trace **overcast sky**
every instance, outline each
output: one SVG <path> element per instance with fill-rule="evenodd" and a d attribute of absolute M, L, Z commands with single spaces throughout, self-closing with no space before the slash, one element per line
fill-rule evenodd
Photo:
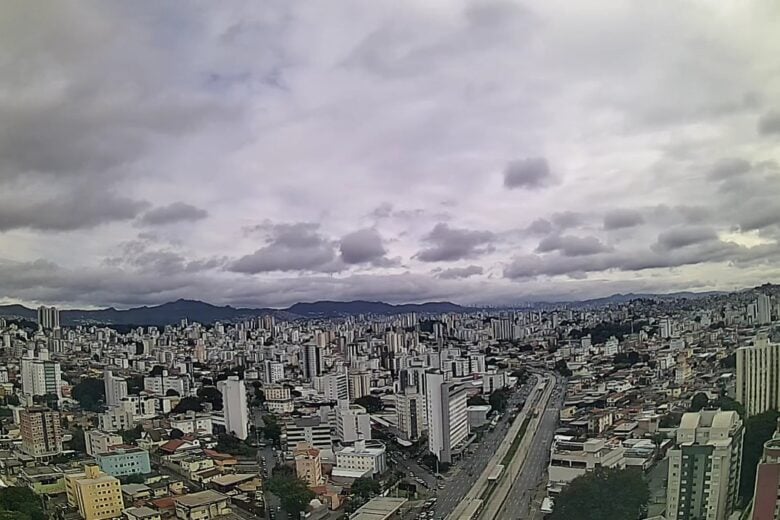
<path fill-rule="evenodd" d="M 44 1 L 6 1 L 0 21 L 0 301 L 85 306 L 155 304 L 185 296 L 218 304 L 283 306 L 298 301 L 363 298 L 399 302 L 448 299 L 463 304 L 587 298 L 628 291 L 727 290 L 778 280 L 780 251 L 780 4 L 774 0 L 640 1 L 551 0 L 537 1 L 385 0 L 180 2 Z"/>

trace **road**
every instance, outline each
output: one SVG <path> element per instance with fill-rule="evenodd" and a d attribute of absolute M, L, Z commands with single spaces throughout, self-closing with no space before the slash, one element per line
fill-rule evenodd
<path fill-rule="evenodd" d="M 536 510 L 540 504 L 533 504 L 533 498 L 539 485 L 542 481 L 549 461 L 550 450 L 554 434 L 558 424 L 560 407 L 561 409 L 565 392 L 563 380 L 556 378 L 556 386 L 536 432 L 522 468 L 513 484 L 501 509 L 500 518 L 523 518 L 533 518 Z M 534 511 L 530 511 L 533 506 Z"/>
<path fill-rule="evenodd" d="M 438 500 L 435 508 L 436 518 L 443 518 L 450 514 L 463 499 L 482 473 L 504 439 L 510 427 L 509 413 L 505 413 L 497 424 L 494 430 L 486 433 L 473 454 L 466 454 L 450 471 L 451 475 L 444 478 L 443 487 L 438 493 Z M 532 375 L 527 383 L 511 396 L 507 407 L 508 411 L 525 401 L 537 381 L 536 376 Z"/>

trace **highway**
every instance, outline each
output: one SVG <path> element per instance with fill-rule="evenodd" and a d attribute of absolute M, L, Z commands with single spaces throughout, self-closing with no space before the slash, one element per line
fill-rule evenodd
<path fill-rule="evenodd" d="M 500 518 L 520 518 L 529 519 L 533 518 L 540 505 L 533 502 L 533 498 L 539 485 L 542 481 L 549 461 L 550 450 L 554 434 L 558 424 L 560 409 L 563 403 L 565 384 L 561 378 L 556 378 L 556 385 L 548 405 L 543 414 L 522 468 L 510 490 L 498 516 Z"/>
<path fill-rule="evenodd" d="M 467 454 L 450 470 L 451 476 L 447 476 L 443 482 L 443 489 L 439 489 L 435 512 L 435 518 L 445 518 L 460 503 L 482 474 L 503 441 L 510 427 L 509 414 L 505 413 L 494 429 L 486 433 L 473 454 Z M 537 376 L 531 375 L 528 382 L 510 397 L 507 411 L 518 405 L 526 399 L 538 380 Z"/>

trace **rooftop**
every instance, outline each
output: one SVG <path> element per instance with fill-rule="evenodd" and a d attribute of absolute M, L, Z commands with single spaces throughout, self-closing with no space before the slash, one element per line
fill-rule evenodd
<path fill-rule="evenodd" d="M 360 508 L 350 516 L 350 520 L 385 520 L 389 518 L 400 509 L 403 504 L 407 502 L 406 498 L 383 497 L 378 497 L 371 500 Z"/>
<path fill-rule="evenodd" d="M 189 508 L 212 504 L 227 499 L 227 496 L 214 490 L 206 490 L 199 492 L 189 494 L 174 498 L 175 502 Z"/>

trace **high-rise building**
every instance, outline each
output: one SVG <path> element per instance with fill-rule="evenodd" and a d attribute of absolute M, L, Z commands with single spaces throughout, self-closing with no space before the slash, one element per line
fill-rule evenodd
<path fill-rule="evenodd" d="M 371 378 L 370 373 L 366 372 L 349 373 L 349 389 L 348 389 L 350 398 L 354 400 L 368 395 L 371 393 Z"/>
<path fill-rule="evenodd" d="M 770 410 L 780 410 L 780 343 L 771 343 L 765 334 L 760 334 L 754 338 L 752 346 L 737 348 L 736 353 L 736 400 L 743 404 L 747 415 L 752 416 Z"/>
<path fill-rule="evenodd" d="M 302 369 L 304 379 L 311 381 L 316 377 L 322 375 L 323 372 L 324 362 L 322 355 L 322 349 L 317 343 L 308 343 L 302 347 Z"/>
<path fill-rule="evenodd" d="M 223 410 L 227 432 L 231 433 L 241 440 L 245 440 L 249 434 L 248 425 L 249 418 L 248 413 L 246 391 L 244 381 L 235 376 L 229 376 L 227 380 L 218 382 L 218 388 L 222 394 L 223 398 Z"/>
<path fill-rule="evenodd" d="M 45 407 L 29 407 L 20 412 L 20 427 L 22 442 L 22 450 L 29 455 L 35 457 L 49 457 L 62 453 L 62 445 L 60 417 L 58 412 Z"/>
<path fill-rule="evenodd" d="M 323 394 L 326 399 L 333 401 L 349 400 L 349 383 L 347 369 L 341 369 L 335 372 L 323 375 L 318 379 L 316 388 Z"/>
<path fill-rule="evenodd" d="M 84 473 L 66 474 L 65 483 L 68 505 L 78 509 L 81 516 L 84 520 L 102 520 L 120 517 L 124 506 L 119 479 L 102 472 L 97 465 L 87 465 Z"/>
<path fill-rule="evenodd" d="M 298 443 L 292 452 L 295 460 L 296 473 L 297 477 L 305 481 L 309 487 L 320 486 L 323 482 L 322 467 L 320 454 L 320 450 L 307 443 Z"/>
<path fill-rule="evenodd" d="M 409 387 L 406 392 L 397 394 L 396 397 L 396 406 L 397 422 L 398 428 L 405 440 L 412 441 L 419 439 L 426 429 L 427 420 L 426 415 L 425 398 L 420 394 L 416 393 L 414 387 Z"/>
<path fill-rule="evenodd" d="M 273 384 L 283 380 L 284 378 L 284 367 L 283 363 L 266 360 L 263 365 L 264 369 L 264 382 L 267 384 Z"/>
<path fill-rule="evenodd" d="M 777 520 L 780 516 L 780 460 L 780 427 L 771 439 L 764 444 L 763 455 L 756 472 L 756 479 L 750 520 Z"/>
<path fill-rule="evenodd" d="M 114 376 L 111 370 L 104 370 L 104 381 L 106 405 L 109 407 L 117 406 L 123 398 L 127 397 L 128 392 L 126 379 L 122 377 Z"/>
<path fill-rule="evenodd" d="M 23 393 L 31 396 L 56 395 L 58 399 L 62 397 L 62 393 L 61 368 L 59 363 L 52 360 L 36 358 L 32 351 L 28 351 L 27 355 L 20 360 L 22 379 L 22 389 Z"/>
<path fill-rule="evenodd" d="M 55 307 L 50 307 L 40 306 L 37 311 L 37 319 L 39 326 L 43 329 L 51 330 L 60 328 L 60 315 L 59 310 Z"/>
<path fill-rule="evenodd" d="M 457 385 L 446 381 L 443 373 L 439 370 L 431 370 L 426 373 L 426 407 L 429 451 L 437 457 L 440 462 L 451 463 L 453 453 L 456 449 L 469 435 L 469 430 L 467 406 L 467 391 L 465 386 Z"/>
<path fill-rule="evenodd" d="M 343 443 L 353 443 L 360 439 L 367 440 L 371 439 L 371 435 L 370 416 L 362 406 L 356 405 L 350 405 L 348 401 L 340 401 L 335 411 L 336 419 L 336 431 L 338 439 Z"/>
<path fill-rule="evenodd" d="M 766 325 L 771 323 L 771 300 L 769 295 L 763 293 L 758 295 L 756 302 L 756 307 L 757 321 L 756 319 L 758 325 Z"/>
<path fill-rule="evenodd" d="M 705 410 L 700 412 L 684 414 L 676 434 L 676 446 L 668 452 L 669 462 L 667 496 L 667 518 L 683 520 L 725 520 L 734 511 L 739 487 L 742 447 L 744 431 L 741 419 L 735 411 Z"/>

